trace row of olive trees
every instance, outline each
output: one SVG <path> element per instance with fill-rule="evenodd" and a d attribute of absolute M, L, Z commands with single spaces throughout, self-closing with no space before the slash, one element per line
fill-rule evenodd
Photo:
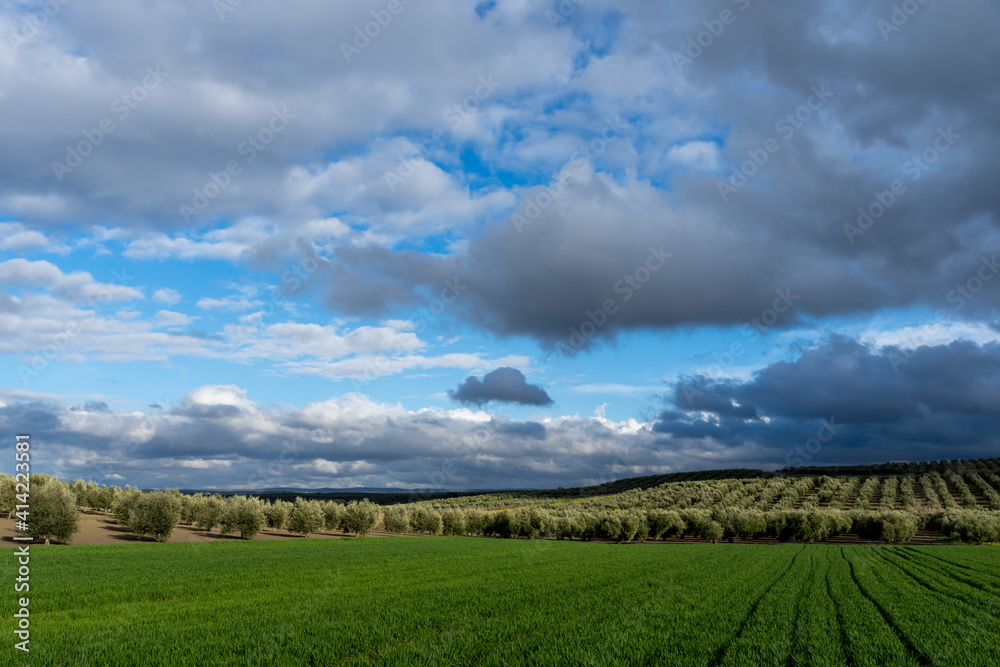
<path fill-rule="evenodd" d="M 555 510 L 533 506 L 489 512 L 475 509 L 451 509 L 440 511 L 420 505 L 411 514 L 402 505 L 385 509 L 384 526 L 389 532 L 402 533 L 410 531 L 430 534 L 477 535 L 513 538 L 553 537 L 558 539 L 609 540 L 618 542 L 643 541 L 650 539 L 695 537 L 713 541 L 773 538 L 782 541 L 815 542 L 853 531 L 865 539 L 889 542 L 908 541 L 924 524 L 926 518 L 918 514 L 899 511 L 792 509 L 762 511 L 732 508 L 666 510 L 662 509 L 637 509 Z"/>
<path fill-rule="evenodd" d="M 256 497 L 239 495 L 227 496 L 184 495 L 176 491 L 143 492 L 132 490 L 121 493 L 116 499 L 112 508 L 117 520 L 135 534 L 152 537 L 158 541 L 167 540 L 180 522 L 189 523 L 207 531 L 218 529 L 221 535 L 235 534 L 244 539 L 250 539 L 267 527 L 287 530 L 305 535 L 325 528 L 329 530 L 340 529 L 360 535 L 368 534 L 377 525 L 379 514 L 377 505 L 368 501 L 352 502 L 345 506 L 329 501 L 323 503 L 299 498 L 293 503 L 279 501 L 268 503 Z"/>

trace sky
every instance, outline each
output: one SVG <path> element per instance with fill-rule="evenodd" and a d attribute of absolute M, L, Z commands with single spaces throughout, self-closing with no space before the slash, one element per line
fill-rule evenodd
<path fill-rule="evenodd" d="M 440 490 L 568 487 L 639 475 L 733 467 L 762 468 L 996 456 L 1000 442 L 1000 187 L 1000 6 L 990 0 L 790 3 L 743 0 L 433 2 L 426 0 L 268 3 L 246 1 L 116 3 L 0 2 L 0 438 L 31 434 L 33 471 L 145 488 L 379 487 Z M 14 470 L 13 446 L 0 469 Z"/>

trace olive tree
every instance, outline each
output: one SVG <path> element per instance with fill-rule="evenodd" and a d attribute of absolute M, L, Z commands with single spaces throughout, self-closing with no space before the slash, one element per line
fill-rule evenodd
<path fill-rule="evenodd" d="M 410 527 L 409 520 L 406 510 L 402 507 L 398 506 L 394 506 L 386 509 L 384 513 L 383 522 L 385 529 L 389 532 L 400 534 L 408 531 Z"/>
<path fill-rule="evenodd" d="M 280 529 L 284 527 L 287 522 L 292 505 L 288 502 L 279 500 L 275 500 L 274 502 L 264 505 L 263 509 L 267 527 L 274 529 Z"/>
<path fill-rule="evenodd" d="M 341 527 L 345 514 L 345 509 L 342 504 L 327 500 L 321 504 L 324 517 L 324 529 L 334 531 Z"/>
<path fill-rule="evenodd" d="M 136 535 L 150 536 L 161 542 L 169 538 L 180 521 L 181 513 L 181 503 L 177 495 L 168 492 L 156 491 L 157 492 L 140 493 L 135 498 L 129 510 L 126 526 Z"/>
<path fill-rule="evenodd" d="M 198 504 L 194 512 L 194 517 L 195 525 L 204 530 L 211 531 L 215 526 L 219 524 L 224 508 L 224 501 L 217 495 L 213 495 L 202 499 Z"/>
<path fill-rule="evenodd" d="M 305 500 L 298 496 L 295 501 L 288 518 L 287 526 L 288 530 L 304 535 L 318 531 L 325 525 L 325 517 L 322 508 L 318 502 Z"/>
<path fill-rule="evenodd" d="M 237 531 L 242 539 L 249 539 L 258 534 L 265 524 L 265 516 L 263 504 L 258 497 L 232 496 L 227 501 L 222 511 L 220 522 L 220 531 L 224 536 Z"/>
<path fill-rule="evenodd" d="M 343 526 L 347 531 L 356 533 L 359 536 L 366 535 L 374 529 L 378 522 L 380 513 L 379 506 L 366 499 L 359 502 L 353 501 L 347 505 L 343 520 Z"/>
<path fill-rule="evenodd" d="M 460 510 L 448 510 L 442 513 L 442 520 L 443 530 L 445 534 L 454 535 L 460 535 L 464 533 L 466 528 L 466 520 L 465 513 Z"/>
<path fill-rule="evenodd" d="M 436 510 L 425 507 L 418 507 L 410 519 L 410 523 L 414 531 L 419 532 L 426 532 L 432 535 L 436 535 L 441 533 L 443 529 L 443 524 L 441 516 Z"/>
<path fill-rule="evenodd" d="M 117 522 L 123 526 L 128 526 L 130 513 L 140 495 L 140 490 L 127 486 L 117 495 L 111 505 L 111 509 Z"/>
<path fill-rule="evenodd" d="M 67 486 L 57 481 L 53 480 L 38 487 L 32 483 L 29 498 L 28 528 L 26 532 L 36 539 L 44 539 L 46 544 L 50 544 L 50 538 L 60 542 L 68 542 L 79 529 L 79 518 L 76 506 L 76 498 Z"/>
<path fill-rule="evenodd" d="M 0 512 L 6 513 L 9 519 L 14 511 L 16 503 L 16 481 L 14 477 L 8 474 L 0 473 Z"/>

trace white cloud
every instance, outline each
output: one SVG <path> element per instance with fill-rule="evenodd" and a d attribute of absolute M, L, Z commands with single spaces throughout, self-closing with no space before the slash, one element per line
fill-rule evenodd
<path fill-rule="evenodd" d="M 255 403 L 244 388 L 234 385 L 213 385 L 194 388 L 169 412 L 71 411 L 53 404 L 44 436 L 50 443 L 45 453 L 64 476 L 90 478 L 114 473 L 134 484 L 149 486 L 175 485 L 197 488 L 262 488 L 272 486 L 392 486 L 425 485 L 444 469 L 453 471 L 435 483 L 447 488 L 481 488 L 498 485 L 551 487 L 600 482 L 602 475 L 621 468 L 625 459 L 630 470 L 665 470 L 681 464 L 687 458 L 658 445 L 650 424 L 633 420 L 617 422 L 600 417 L 561 416 L 537 423 L 505 420 L 478 410 L 405 409 L 353 393 L 306 405 L 266 408 Z M 0 428 L 7 428 L 9 416 L 0 412 Z M 168 452 L 161 443 L 171 443 Z"/>
<path fill-rule="evenodd" d="M 261 301 L 244 297 L 231 296 L 219 299 L 215 298 L 203 297 L 196 302 L 197 307 L 207 310 L 216 309 L 220 309 L 239 312 L 254 309 L 264 304 Z"/>
<path fill-rule="evenodd" d="M 55 242 L 43 233 L 37 230 L 30 229 L 18 222 L 10 222 L 6 223 L 0 222 L 0 250 L 6 250 L 16 252 L 22 252 L 30 250 L 37 250 L 59 254 L 65 254 L 71 251 L 70 247 L 64 244 Z"/>
<path fill-rule="evenodd" d="M 692 141 L 684 144 L 671 147 L 667 153 L 667 159 L 680 164 L 706 170 L 714 170 L 718 168 L 719 162 L 719 148 L 716 143 L 704 141 Z"/>
<path fill-rule="evenodd" d="M 152 296 L 153 302 L 160 303 L 167 305 L 172 305 L 178 303 L 182 298 L 181 294 L 176 290 L 172 288 L 163 288 L 155 291 Z"/>
<path fill-rule="evenodd" d="M 200 318 L 190 316 L 186 314 L 178 312 L 165 310 L 160 310 L 154 316 L 155 325 L 159 327 L 183 327 L 191 323 Z"/>
<path fill-rule="evenodd" d="M 93 304 L 145 298 L 142 292 L 125 284 L 130 279 L 125 273 L 121 274 L 117 283 L 98 283 L 89 272 L 77 271 L 67 274 L 62 272 L 56 265 L 44 260 L 32 261 L 21 258 L 0 262 L 0 285 L 6 285 L 45 289 L 78 301 L 90 300 Z"/>

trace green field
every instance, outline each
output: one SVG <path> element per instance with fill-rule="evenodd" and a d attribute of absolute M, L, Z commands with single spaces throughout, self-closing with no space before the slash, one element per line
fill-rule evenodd
<path fill-rule="evenodd" d="M 31 563 L 31 663 L 35 665 L 345 665 L 349 664 L 606 665 L 1000 665 L 1000 559 L 992 546 L 887 547 L 815 545 L 614 545 L 556 541 L 413 537 L 407 538 L 159 544 L 33 548 Z M 3 596 L 5 655 L 12 656 L 12 593 Z M 14 558 L 7 554 L 0 568 L 6 581 L 14 580 Z"/>

